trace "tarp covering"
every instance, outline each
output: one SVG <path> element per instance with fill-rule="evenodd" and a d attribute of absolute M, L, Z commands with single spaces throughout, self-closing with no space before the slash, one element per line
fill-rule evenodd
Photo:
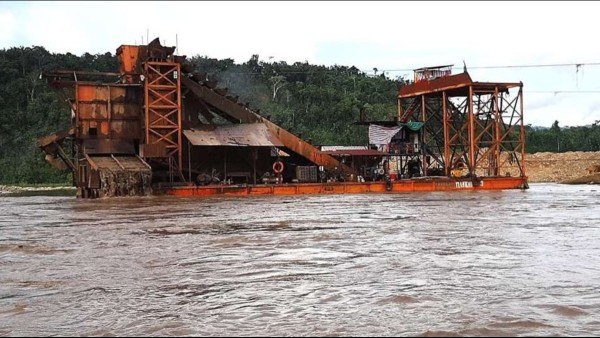
<path fill-rule="evenodd" d="M 389 144 L 394 135 L 400 131 L 401 127 L 398 126 L 394 127 L 389 127 L 371 124 L 369 127 L 369 144 Z"/>
<path fill-rule="evenodd" d="M 262 123 L 247 123 L 243 124 L 224 125 L 214 126 L 207 126 L 203 128 L 184 130 L 183 132 L 187 139 L 195 146 L 269 146 L 282 147 L 284 146 L 278 138 L 270 132 L 268 128 Z"/>
<path fill-rule="evenodd" d="M 422 122 L 416 122 L 410 121 L 412 122 L 407 122 L 401 125 L 408 127 L 406 128 L 408 128 L 413 131 L 417 131 L 419 130 L 423 127 L 424 123 Z"/>

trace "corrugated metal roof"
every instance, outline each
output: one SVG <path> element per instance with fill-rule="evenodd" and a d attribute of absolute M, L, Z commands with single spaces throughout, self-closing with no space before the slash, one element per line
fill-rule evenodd
<path fill-rule="evenodd" d="M 98 169 L 103 170 L 118 171 L 122 170 L 133 171 L 150 171 L 150 169 L 144 161 L 136 156 L 89 156 L 89 159 L 95 164 Z"/>
<path fill-rule="evenodd" d="M 446 90 L 457 89 L 467 87 L 473 83 L 473 82 L 468 73 L 462 73 L 460 74 L 452 75 L 434 79 L 430 81 L 421 81 L 401 87 L 399 91 L 399 98 L 410 97 L 439 92 Z"/>
<path fill-rule="evenodd" d="M 183 132 L 187 139 L 195 146 L 275 146 L 280 147 L 284 146 L 278 138 L 270 132 L 268 128 L 262 123 L 248 123 L 246 124 L 239 124 L 212 126 L 188 130 L 184 130 Z"/>
<path fill-rule="evenodd" d="M 469 95 L 468 87 L 473 86 L 473 91 L 480 93 L 492 94 L 497 86 L 499 91 L 506 92 L 508 89 L 522 86 L 522 83 L 481 82 L 474 82 L 468 73 L 462 73 L 458 74 L 442 77 L 431 80 L 425 80 L 401 87 L 399 91 L 399 98 L 413 97 L 426 94 L 440 93 L 443 91 L 452 91 L 446 94 L 452 95 L 465 96 Z"/>

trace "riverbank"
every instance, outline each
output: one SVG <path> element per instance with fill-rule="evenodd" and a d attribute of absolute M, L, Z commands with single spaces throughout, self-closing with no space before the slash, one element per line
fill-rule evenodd
<path fill-rule="evenodd" d="M 573 180 L 589 175 L 586 169 L 591 166 L 600 164 L 600 152 L 571 152 L 559 153 L 541 152 L 533 154 L 526 154 L 525 160 L 526 168 L 526 172 L 530 183 L 550 182 L 554 182 L 558 183 Z"/>
<path fill-rule="evenodd" d="M 76 188 L 69 186 L 55 186 L 49 185 L 45 186 L 41 185 L 14 186 L 10 185 L 0 185 L 0 196 L 5 195 L 26 195 L 37 194 L 42 193 L 46 195 L 55 195 L 53 194 L 67 195 L 76 194 Z"/>

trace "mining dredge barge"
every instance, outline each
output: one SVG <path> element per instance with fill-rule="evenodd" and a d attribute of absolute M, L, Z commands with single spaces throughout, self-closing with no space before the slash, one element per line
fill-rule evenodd
<path fill-rule="evenodd" d="M 39 139 L 37 143 L 53 166 L 72 171 L 78 197 L 87 198 L 157 194 L 181 195 L 260 195 L 354 193 L 392 193 L 422 191 L 526 189 L 523 107 L 523 83 L 474 82 L 467 72 L 452 74 L 451 65 L 416 69 L 413 83 L 399 88 L 397 115 L 388 121 L 367 121 L 362 114 L 356 123 L 369 131 L 369 145 L 354 147 L 317 147 L 281 127 L 237 99 L 193 67 L 183 56 L 174 55 L 175 48 L 162 46 L 156 38 L 147 45 L 122 45 L 117 50 L 119 73 L 107 73 L 75 71 L 52 71 L 44 74 L 50 84 L 64 95 L 71 108 L 72 127 Z"/>

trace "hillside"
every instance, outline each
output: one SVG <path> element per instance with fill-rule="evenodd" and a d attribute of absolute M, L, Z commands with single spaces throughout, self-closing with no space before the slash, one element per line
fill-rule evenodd
<path fill-rule="evenodd" d="M 390 78 L 384 73 L 373 76 L 361 71 L 353 66 L 333 66 L 313 65 L 303 61 L 290 64 L 283 62 L 264 62 L 256 54 L 244 63 L 236 63 L 231 59 L 216 59 L 198 55 L 189 58 L 197 70 L 206 72 L 210 80 L 218 81 L 220 87 L 228 87 L 230 95 L 239 96 L 240 102 L 247 102 L 251 108 L 260 110 L 263 115 L 268 116 L 276 123 L 314 144 L 325 145 L 365 145 L 368 139 L 363 127 L 351 124 L 357 120 L 360 112 L 364 112 L 367 120 L 391 120 L 396 113 L 396 97 L 399 88 L 407 82 L 404 78 Z M 44 155 L 35 147 L 36 138 L 67 128 L 70 122 L 70 111 L 57 93 L 51 90 L 40 76 L 41 72 L 60 69 L 111 72 L 118 71 L 116 57 L 113 53 L 75 55 L 71 54 L 50 53 L 43 46 L 29 47 L 16 47 L 0 50 L 0 184 L 44 184 L 49 183 L 70 184 L 70 175 L 52 169 L 44 160 Z M 549 151 L 600 151 L 600 126 L 560 128 L 557 120 L 551 128 L 526 126 L 526 151 L 534 153 Z M 554 179 L 546 170 L 559 177 L 566 169 L 556 163 L 556 169 L 549 169 L 554 161 L 538 165 L 542 173 L 538 179 L 536 163 L 532 162 L 532 180 L 546 181 Z"/>

